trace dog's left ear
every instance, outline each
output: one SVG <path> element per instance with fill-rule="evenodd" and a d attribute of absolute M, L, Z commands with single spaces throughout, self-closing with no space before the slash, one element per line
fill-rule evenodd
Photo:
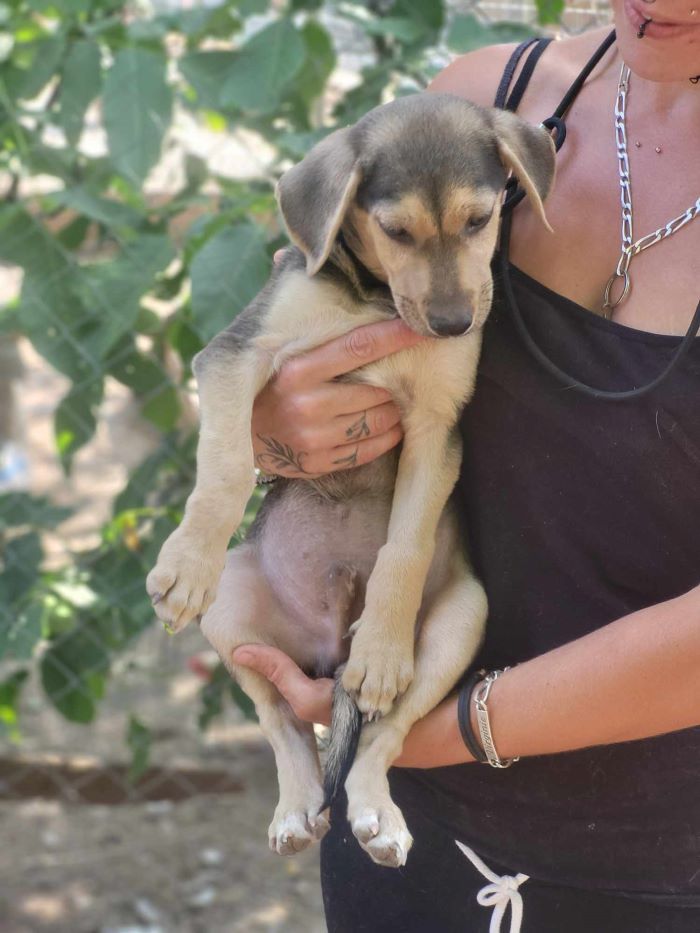
<path fill-rule="evenodd" d="M 286 172 L 277 184 L 276 192 L 279 204 L 292 241 L 304 252 L 307 262 L 307 272 L 310 277 L 321 268 L 327 259 L 346 213 L 356 193 L 362 175 L 358 157 L 351 143 L 351 127 L 334 131 L 314 147 L 300 163 Z"/>
<path fill-rule="evenodd" d="M 517 116 L 507 111 L 500 110 L 495 113 L 494 120 L 498 146 L 502 162 L 518 179 L 546 227 L 551 230 L 544 211 L 543 202 L 552 187 L 555 173 L 555 146 L 550 134 L 546 129 L 529 124 Z"/>

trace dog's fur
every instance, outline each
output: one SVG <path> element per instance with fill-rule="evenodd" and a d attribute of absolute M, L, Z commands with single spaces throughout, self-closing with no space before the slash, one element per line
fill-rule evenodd
<path fill-rule="evenodd" d="M 400 812 L 390 798 L 386 773 L 411 726 L 447 695 L 472 659 L 482 636 L 487 601 L 465 558 L 452 511 L 446 506 L 458 475 L 462 451 L 455 423 L 473 391 L 483 325 L 491 306 L 490 262 L 496 244 L 502 191 L 509 171 L 517 175 L 546 224 L 542 206 L 555 172 L 550 135 L 508 113 L 476 107 L 454 96 L 429 94 L 402 98 L 373 110 L 352 127 L 333 132 L 281 178 L 277 198 L 295 247 L 287 252 L 253 303 L 197 356 L 194 367 L 202 404 L 196 485 L 179 529 L 166 541 L 147 584 L 159 617 L 176 630 L 200 615 L 203 632 L 253 701 L 276 757 L 281 795 L 269 832 L 271 847 L 284 855 L 302 849 L 327 829 L 313 727 L 299 720 L 265 677 L 231 663 L 232 651 L 245 642 L 281 647 L 307 671 L 329 673 L 347 659 L 341 685 L 367 719 L 346 785 L 352 830 L 376 863 L 403 865 L 412 840 Z M 246 541 L 226 555 L 229 539 L 239 524 L 255 481 L 250 415 L 255 397 L 285 361 L 362 325 L 396 316 L 397 312 L 414 331 L 452 339 L 431 339 L 353 371 L 350 380 L 388 389 L 401 410 L 404 435 L 402 447 L 367 465 L 311 480 L 279 480 L 269 493 Z M 258 464 L 273 473 L 276 460 L 295 455 L 272 442 Z"/>

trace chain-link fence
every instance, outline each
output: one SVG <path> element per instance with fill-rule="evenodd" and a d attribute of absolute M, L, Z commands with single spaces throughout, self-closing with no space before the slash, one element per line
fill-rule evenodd
<path fill-rule="evenodd" d="M 176 524 L 192 482 L 196 416 L 189 367 L 193 354 L 260 290 L 274 249 L 284 241 L 274 210 L 273 180 L 334 122 L 348 122 L 389 96 L 418 89 L 451 55 L 487 42 L 512 40 L 536 30 L 537 7 L 521 2 L 376 2 L 368 4 L 252 0 L 206 5 L 34 0 L 0 6 L 0 640 L 0 929 L 11 931 L 322 931 L 316 853 L 285 861 L 266 852 L 266 830 L 277 796 L 273 760 L 242 698 L 193 627 L 171 640 L 155 625 L 143 584 L 162 539 Z M 579 31 L 609 19 L 607 4 L 582 0 L 568 5 L 556 30 Z"/>

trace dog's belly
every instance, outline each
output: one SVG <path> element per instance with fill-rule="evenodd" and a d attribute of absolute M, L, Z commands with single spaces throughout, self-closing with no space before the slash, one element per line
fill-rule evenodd
<path fill-rule="evenodd" d="M 256 549 L 261 569 L 281 608 L 287 626 L 281 642 L 302 666 L 318 673 L 330 673 L 347 655 L 349 645 L 343 638 L 349 626 L 360 614 L 364 603 L 365 587 L 380 548 L 386 541 L 396 460 L 390 456 L 386 461 L 318 482 L 284 481 L 269 493 L 249 537 Z"/>
<path fill-rule="evenodd" d="M 282 611 L 283 631 L 270 632 L 276 642 L 304 668 L 317 674 L 329 674 L 346 658 L 350 647 L 345 635 L 350 624 L 360 616 L 364 605 L 366 585 L 381 547 L 386 542 L 398 455 L 390 454 L 364 467 L 317 481 L 282 481 L 268 495 L 247 539 L 256 550 L 260 568 Z M 451 555 L 458 544 L 456 523 L 449 507 L 439 522 L 435 552 L 426 584 L 419 622 L 435 596 L 447 582 Z"/>

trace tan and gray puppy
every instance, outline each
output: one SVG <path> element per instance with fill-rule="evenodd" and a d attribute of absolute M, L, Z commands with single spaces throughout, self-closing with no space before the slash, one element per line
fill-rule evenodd
<path fill-rule="evenodd" d="M 231 664 L 232 651 L 243 642 L 277 645 L 309 672 L 330 673 L 346 660 L 331 736 L 333 767 L 346 753 L 349 696 L 365 716 L 357 754 L 345 783 L 353 832 L 376 863 L 402 865 L 412 841 L 401 813 L 390 798 L 386 774 L 411 726 L 446 696 L 475 655 L 486 618 L 486 597 L 467 564 L 449 502 L 462 459 L 456 420 L 473 391 L 483 326 L 492 302 L 491 258 L 496 244 L 504 183 L 512 170 L 546 224 L 542 204 L 554 175 L 554 149 L 548 133 L 504 112 L 479 108 L 451 95 L 423 94 L 402 98 L 371 111 L 355 125 L 332 133 L 281 178 L 277 197 L 295 248 L 288 251 L 259 296 L 194 360 L 202 410 L 196 481 L 181 525 L 164 544 L 147 584 L 158 617 L 176 630 L 201 615 L 202 631 L 255 703 L 260 722 L 275 751 L 281 796 L 269 832 L 271 848 L 284 855 L 300 850 L 326 831 L 320 770 L 312 727 L 298 720 L 273 686 L 257 673 Z M 312 480 L 280 480 L 271 490 L 245 542 L 227 554 L 229 539 L 240 523 L 255 481 L 250 417 L 255 397 L 286 360 L 359 326 L 398 315 L 415 331 L 435 338 L 352 372 L 350 380 L 388 389 L 402 410 L 403 446 L 368 465 Z M 269 451 L 258 463 L 272 473 L 276 462 L 296 456 L 269 438 Z M 303 475 L 303 455 L 295 463 Z"/>

